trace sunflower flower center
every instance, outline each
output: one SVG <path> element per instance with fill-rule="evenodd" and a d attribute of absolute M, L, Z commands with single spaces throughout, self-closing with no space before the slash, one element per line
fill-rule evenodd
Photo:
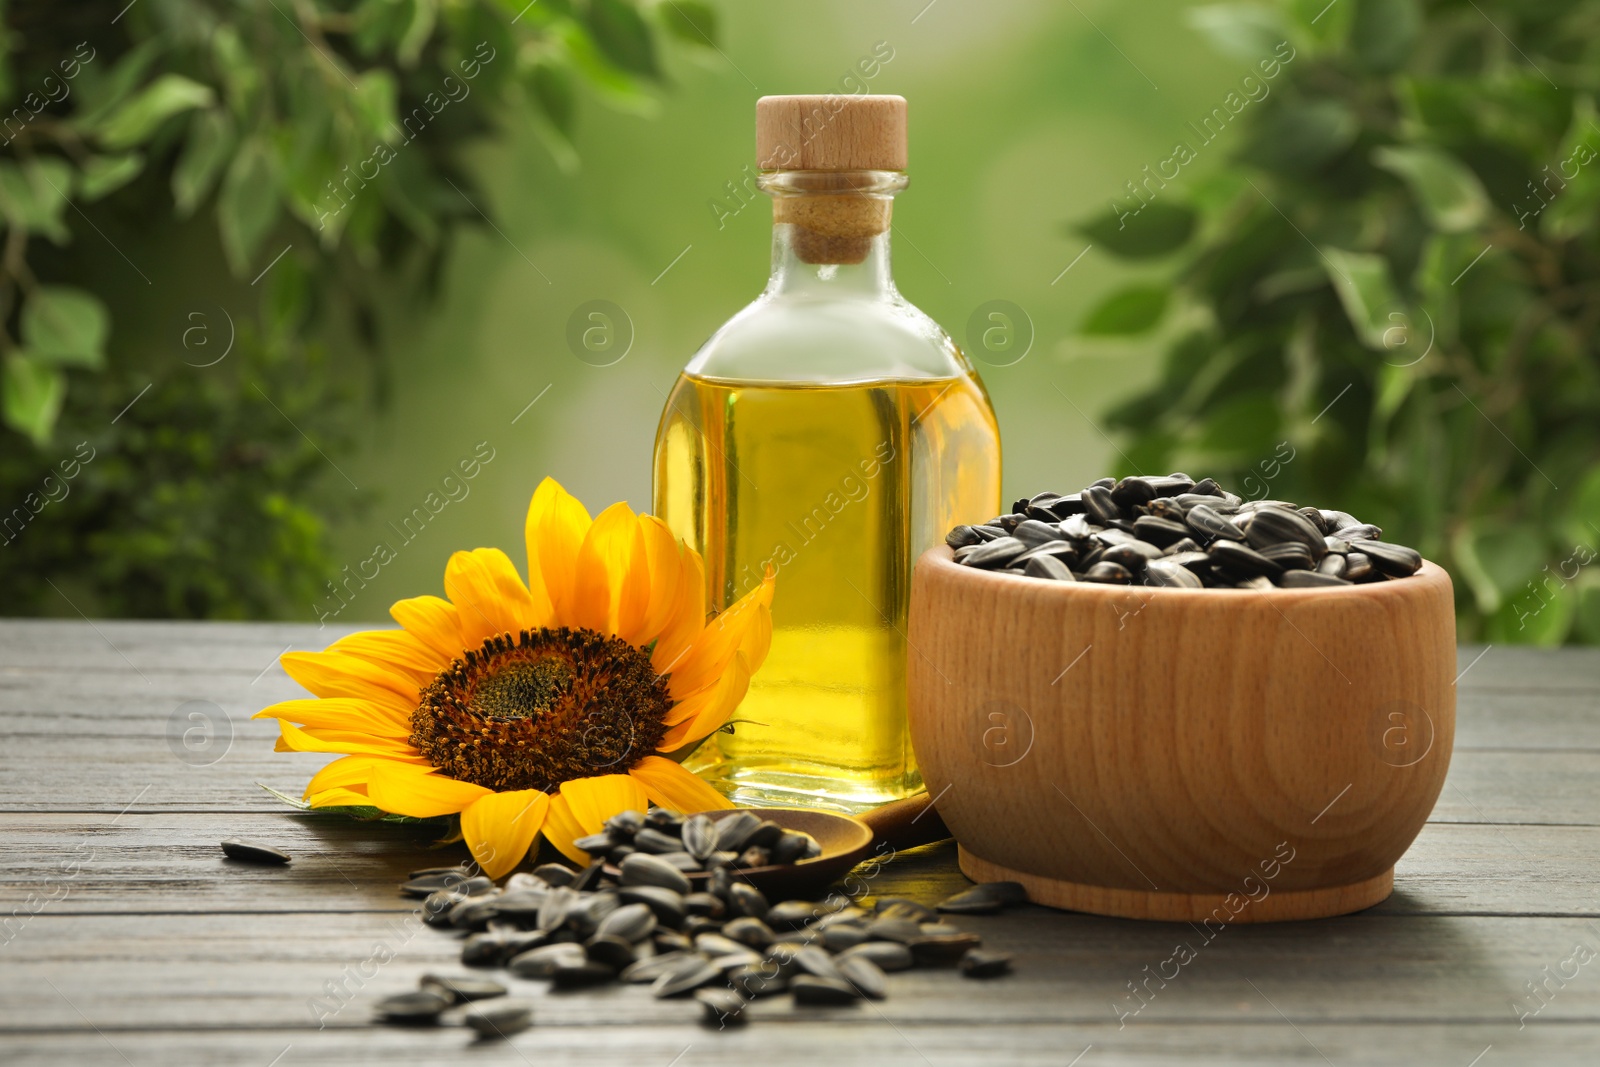
<path fill-rule="evenodd" d="M 668 728 L 663 719 L 672 705 L 666 679 L 655 672 L 647 652 L 624 641 L 589 630 L 562 628 L 498 635 L 453 662 L 424 690 L 412 720 L 411 742 L 445 775 L 500 791 L 526 789 L 553 790 L 566 780 L 619 772 L 655 750 Z"/>

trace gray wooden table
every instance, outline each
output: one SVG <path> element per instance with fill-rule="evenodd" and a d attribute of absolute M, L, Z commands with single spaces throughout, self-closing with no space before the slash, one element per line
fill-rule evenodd
<path fill-rule="evenodd" d="M 945 971 L 895 974 L 886 1002 L 797 1012 L 782 997 L 757 1003 L 750 1027 L 718 1033 L 700 1026 L 693 1003 L 654 1001 L 639 987 L 549 995 L 538 982 L 515 982 L 538 1003 L 537 1026 L 504 1044 L 470 1044 L 464 1031 L 374 1029 L 366 1020 L 375 997 L 411 987 L 425 969 L 455 968 L 456 942 L 419 923 L 394 886 L 411 867 L 455 860 L 403 827 L 358 825 L 286 812 L 257 782 L 297 795 L 319 757 L 274 754 L 275 725 L 247 718 L 265 704 L 299 694 L 275 662 L 286 648 L 319 648 L 338 634 L 308 626 L 0 621 L 0 1062 L 63 1064 L 242 1064 L 254 1067 L 356 1062 L 632 1065 L 945 1064 L 1392 1063 L 1453 1067 L 1600 1062 L 1600 650 L 1462 649 L 1458 740 L 1450 778 L 1431 822 L 1399 867 L 1394 897 L 1366 913 L 1323 922 L 1226 929 L 1131 1019 L 1128 987 L 1169 956 L 1188 928 L 1029 909 L 961 922 L 1016 958 L 1016 975 L 982 984 Z M 900 856 L 876 877 L 875 891 L 933 901 L 964 884 L 947 843 Z M 279 844 L 296 857 L 287 869 L 224 864 L 216 843 L 233 834 Z"/>

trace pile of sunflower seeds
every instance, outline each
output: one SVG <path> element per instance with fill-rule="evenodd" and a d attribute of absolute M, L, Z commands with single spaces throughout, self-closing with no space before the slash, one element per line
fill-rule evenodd
<path fill-rule="evenodd" d="M 1015 502 L 1012 512 L 979 525 L 957 525 L 946 538 L 958 564 L 1048 580 L 1185 588 L 1235 588 L 1250 589 L 1334 587 L 1411 576 L 1423 563 L 1415 549 L 1381 541 L 1382 530 L 1342 511 L 1320 509 L 1277 500 L 1246 500 L 1221 488 L 1215 480 L 1176 473 L 1161 477 L 1102 478 L 1076 494 L 1041 493 Z"/>
<path fill-rule="evenodd" d="M 700 1003 L 707 1023 L 720 1028 L 741 1023 L 750 1000 L 788 992 L 796 1005 L 844 1005 L 887 996 L 887 973 L 917 967 L 957 966 L 967 978 L 989 978 L 1009 973 L 1011 960 L 1007 954 L 983 951 L 979 937 L 942 920 L 940 914 L 991 914 L 1027 902 L 1022 886 L 1006 882 L 976 885 L 933 908 L 907 899 L 879 898 L 870 910 L 837 893 L 821 901 L 791 900 L 773 904 L 730 865 L 711 867 L 703 890 L 694 891 L 684 873 L 655 853 L 625 853 L 613 880 L 602 856 L 580 870 L 556 862 L 512 874 L 502 887 L 459 866 L 416 871 L 400 888 L 405 895 L 422 898 L 422 922 L 463 936 L 461 962 L 470 968 L 504 968 L 518 978 L 549 980 L 553 988 L 570 989 L 618 982 L 647 985 L 656 998 L 692 996 Z M 505 1036 L 532 1024 L 532 1007 L 494 979 L 427 975 L 418 990 L 384 998 L 375 1006 L 378 1021 L 406 1025 L 454 1023 L 471 1027 L 484 1037 Z M 606 832 L 644 825 L 641 813 L 628 812 L 611 819 Z M 658 830 L 682 833 L 692 818 L 673 828 L 652 809 Z"/>
<path fill-rule="evenodd" d="M 715 821 L 704 814 L 685 819 L 667 809 L 653 808 L 647 813 L 625 812 L 609 820 L 601 833 L 577 839 L 574 845 L 593 856 L 602 856 L 613 865 L 626 864 L 636 853 L 652 856 L 681 872 L 692 873 L 723 867 L 743 869 L 790 864 L 821 855 L 820 845 L 807 833 L 786 830 L 779 824 L 742 811 Z M 644 861 L 634 860 L 636 867 Z"/>

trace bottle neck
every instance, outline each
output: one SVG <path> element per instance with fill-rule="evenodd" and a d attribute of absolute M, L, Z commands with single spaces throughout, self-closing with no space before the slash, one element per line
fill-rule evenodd
<path fill-rule="evenodd" d="M 891 269 L 889 230 L 867 237 L 866 255 L 857 263 L 829 263 L 809 262 L 800 255 L 796 244 L 807 245 L 809 241 L 796 224 L 775 222 L 773 228 L 771 274 L 767 288 L 768 294 L 788 296 L 812 295 L 872 299 L 886 299 L 896 295 Z"/>
<path fill-rule="evenodd" d="M 777 296 L 820 296 L 871 300 L 896 298 L 890 259 L 892 197 L 907 185 L 904 172 L 878 171 L 776 171 L 762 174 L 757 185 L 774 199 L 772 271 L 766 293 Z"/>

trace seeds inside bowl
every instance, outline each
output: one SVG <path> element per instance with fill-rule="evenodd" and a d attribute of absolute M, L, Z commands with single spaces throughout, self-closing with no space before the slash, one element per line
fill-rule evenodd
<path fill-rule="evenodd" d="M 745 811 L 714 820 L 704 814 L 685 817 L 665 809 L 654 808 L 647 814 L 629 810 L 609 819 L 600 833 L 576 839 L 575 846 L 628 870 L 627 858 L 641 854 L 652 858 L 646 863 L 635 862 L 634 866 L 651 871 L 666 868 L 686 874 L 726 867 L 736 870 L 790 864 L 822 855 L 819 843 L 807 833 L 788 829 Z"/>
<path fill-rule="evenodd" d="M 1041 493 L 1015 502 L 1012 512 L 979 525 L 956 526 L 945 538 L 958 564 L 1046 580 L 1189 588 L 1323 588 L 1407 577 L 1419 570 L 1423 558 L 1412 548 L 1381 541 L 1381 529 L 1344 512 L 1273 500 L 1246 500 L 1223 489 L 1215 480 L 1176 473 L 1161 477 L 1102 478 L 1075 494 Z"/>

